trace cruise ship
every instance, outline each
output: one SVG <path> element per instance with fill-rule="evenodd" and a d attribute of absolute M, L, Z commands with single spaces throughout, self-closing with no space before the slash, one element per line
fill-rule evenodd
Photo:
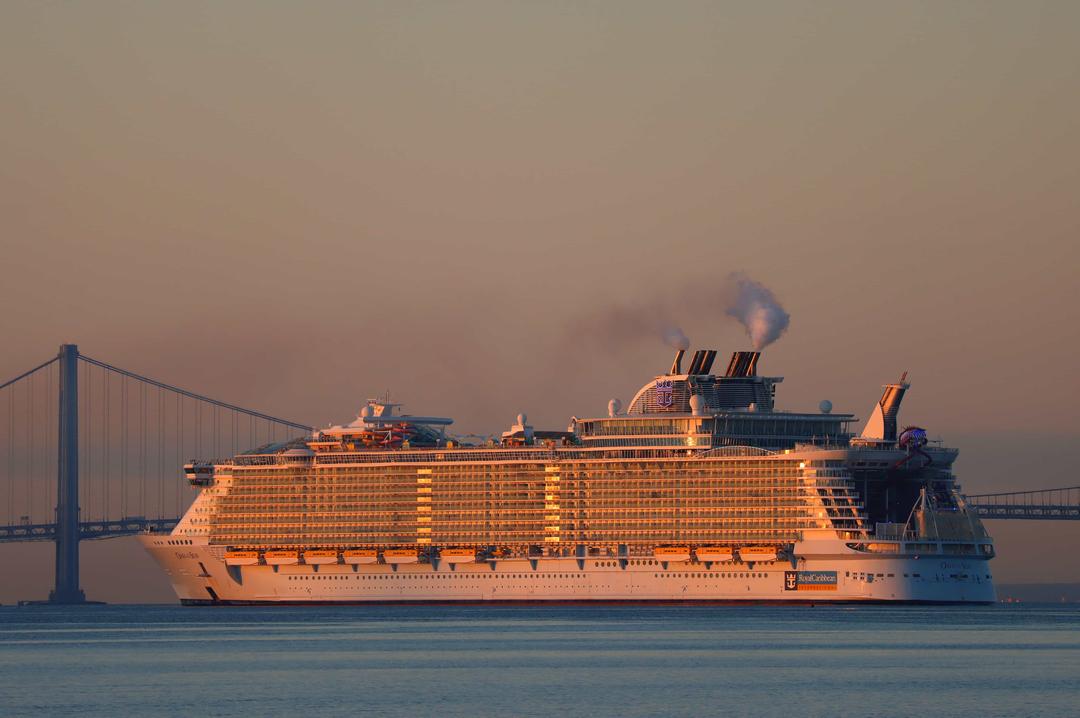
<path fill-rule="evenodd" d="M 534 430 L 524 414 L 502 435 L 470 444 L 447 433 L 453 419 L 402 413 L 389 401 L 368 401 L 354 421 L 283 443 L 264 446 L 222 461 L 193 461 L 184 468 L 197 497 L 170 535 L 145 534 L 139 538 L 166 573 L 181 602 L 186 605 L 497 602 L 991 603 L 996 599 L 989 564 L 994 542 L 963 498 L 952 469 L 958 451 L 929 439 L 924 428 L 897 424 L 908 381 L 889 383 L 858 434 L 853 414 L 835 413 L 827 400 L 814 412 L 781 411 L 774 404 L 781 377 L 758 375 L 760 352 L 735 352 L 723 374 L 713 372 L 716 350 L 698 350 L 689 358 L 679 350 L 669 370 L 643 385 L 624 411 L 618 399 L 610 401 L 605 415 L 571 419 L 565 431 Z"/>

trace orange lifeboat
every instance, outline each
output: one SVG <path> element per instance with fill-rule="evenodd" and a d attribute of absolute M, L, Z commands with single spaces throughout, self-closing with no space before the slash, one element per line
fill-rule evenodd
<path fill-rule="evenodd" d="M 440 559 L 450 564 L 463 563 L 471 563 L 476 561 L 476 551 L 473 549 L 452 549 L 443 549 L 440 553 Z"/>
<path fill-rule="evenodd" d="M 378 563 L 378 552 L 374 549 L 354 549 L 346 550 L 343 554 L 344 563 L 352 565 L 369 564 Z"/>
<path fill-rule="evenodd" d="M 303 559 L 305 564 L 313 565 L 338 564 L 338 554 L 336 550 L 310 550 L 303 553 Z"/>
<path fill-rule="evenodd" d="M 259 555 L 257 551 L 226 551 L 225 556 L 225 563 L 229 566 L 238 566 L 257 565 L 259 562 Z"/>
<path fill-rule="evenodd" d="M 299 555 L 297 551 L 281 550 L 273 550 L 264 552 L 264 559 L 267 565 L 295 565 L 299 563 Z"/>
<path fill-rule="evenodd" d="M 695 554 L 698 560 L 704 562 L 727 562 L 732 560 L 734 555 L 733 548 L 721 546 L 704 546 L 696 549 Z"/>
<path fill-rule="evenodd" d="M 416 549 L 386 549 L 383 553 L 383 557 L 386 563 L 391 564 L 411 564 L 416 563 L 420 560 Z"/>
<path fill-rule="evenodd" d="M 665 546 L 663 547 L 656 547 L 653 552 L 656 559 L 663 562 L 686 562 L 690 560 L 691 556 L 690 546 Z"/>
<path fill-rule="evenodd" d="M 739 555 L 743 562 L 749 563 L 754 562 L 775 561 L 778 555 L 776 547 L 760 546 L 752 546 L 739 549 Z"/>

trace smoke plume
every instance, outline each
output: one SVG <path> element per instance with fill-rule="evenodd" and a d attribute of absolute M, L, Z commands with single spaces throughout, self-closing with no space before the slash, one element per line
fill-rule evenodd
<path fill-rule="evenodd" d="M 679 326 L 671 324 L 665 327 L 662 332 L 663 341 L 671 348 L 679 350 L 688 350 L 690 345 L 690 340 Z"/>
<path fill-rule="evenodd" d="M 728 315 L 738 320 L 746 330 L 751 339 L 754 350 L 759 351 L 779 338 L 789 325 L 790 316 L 783 308 L 769 289 L 741 273 L 734 273 L 727 278 L 733 293 L 725 310 Z"/>
<path fill-rule="evenodd" d="M 749 336 L 754 349 L 759 351 L 778 339 L 789 326 L 790 316 L 768 288 L 740 272 L 735 272 L 721 280 L 696 281 L 674 296 L 659 297 L 630 304 L 608 306 L 591 315 L 580 316 L 569 329 L 569 337 L 574 343 L 593 342 L 609 349 L 618 349 L 645 341 L 658 339 L 673 349 L 689 349 L 690 341 L 681 326 L 683 320 L 700 320 L 728 316 L 740 322 Z"/>

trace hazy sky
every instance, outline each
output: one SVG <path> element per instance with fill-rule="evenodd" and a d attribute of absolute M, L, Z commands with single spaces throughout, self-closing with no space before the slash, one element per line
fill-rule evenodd
<path fill-rule="evenodd" d="M 626 400 L 671 359 L 656 335 L 606 350 L 570 331 L 576 321 L 616 306 L 660 302 L 741 271 L 770 286 L 792 316 L 790 330 L 762 357 L 762 371 L 787 377 L 778 394 L 781 407 L 809 410 L 824 398 L 865 418 L 883 383 L 909 369 L 914 384 L 903 415 L 962 449 L 958 470 L 967 492 L 1074 485 L 1080 460 L 1078 433 L 1080 173 L 1080 4 L 1074 2 L 826 3 L 274 3 L 8 2 L 0 5 L 0 327 L 0 378 L 18 374 L 71 340 L 92 356 L 239 404 L 316 425 L 350 418 L 366 397 L 388 389 L 414 413 L 453 415 L 460 431 L 500 431 L 522 410 L 539 426 L 561 428 L 571 415 L 602 414 L 610 397 Z M 999 580 L 1080 580 L 1074 525 L 997 523 Z M 718 307 L 704 305 L 681 319 L 695 347 L 745 348 L 749 341 Z M 3 547 L 0 560 L 23 567 L 46 555 L 46 579 L 28 576 L 23 590 L 0 589 L 0 602 L 42 593 L 52 566 L 44 547 Z M 141 576 L 104 598 L 168 596 L 163 579 Z M 92 547 L 106 558 L 135 553 L 122 542 Z M 1054 560 L 1034 562 L 1025 548 L 1038 545 Z"/>

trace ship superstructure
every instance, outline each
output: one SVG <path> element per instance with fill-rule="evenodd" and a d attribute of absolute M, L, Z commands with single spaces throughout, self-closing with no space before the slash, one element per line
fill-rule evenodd
<path fill-rule="evenodd" d="M 188 464 L 188 477 L 200 494 L 170 536 L 148 535 L 141 540 L 164 567 L 183 603 L 473 601 L 832 601 L 987 602 L 995 600 L 990 569 L 994 546 L 976 516 L 967 510 L 951 470 L 958 451 L 929 441 L 921 427 L 898 428 L 897 414 L 908 382 L 889 383 L 860 434 L 852 434 L 853 415 L 834 413 L 827 401 L 814 413 L 777 411 L 774 393 L 782 378 L 757 375 L 758 352 L 735 352 L 723 374 L 712 374 L 716 351 L 696 351 L 684 372 L 681 351 L 668 371 L 642 386 L 624 412 L 618 401 L 610 401 L 606 417 L 573 418 L 565 431 L 537 431 L 523 414 L 501 438 L 478 445 L 463 444 L 446 433 L 452 419 L 396 413 L 397 405 L 370 400 L 353 422 L 289 442 L 262 447 L 225 461 Z"/>

